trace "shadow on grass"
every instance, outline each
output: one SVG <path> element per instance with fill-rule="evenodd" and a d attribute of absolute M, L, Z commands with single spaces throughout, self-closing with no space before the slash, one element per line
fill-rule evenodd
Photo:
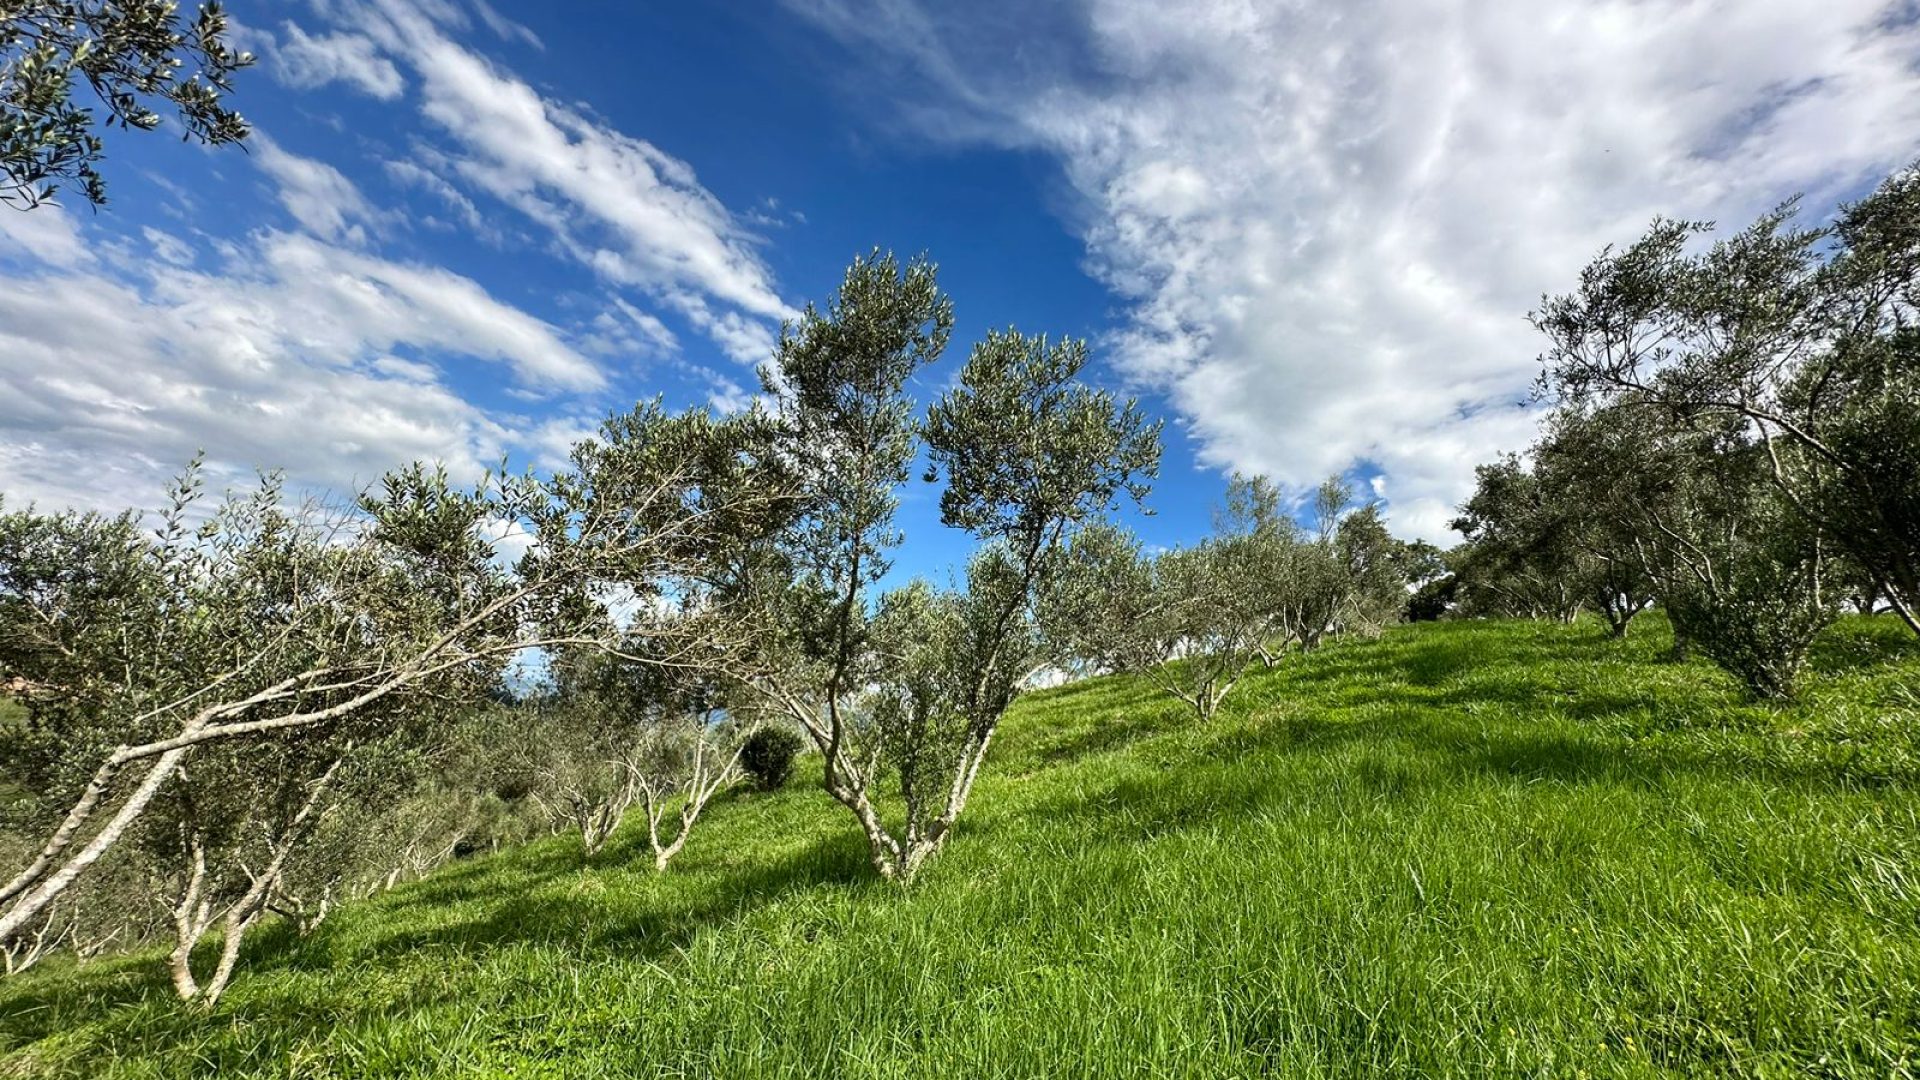
<path fill-rule="evenodd" d="M 342 914 L 305 939 L 282 919 L 263 924 L 247 939 L 234 992 L 211 1014 L 199 1013 L 175 1001 L 160 950 L 127 955 L 6 987 L 0 1002 L 0 1055 L 31 1057 L 36 1042 L 70 1032 L 78 1019 L 101 1027 L 93 1037 L 109 1041 L 119 1056 L 158 1052 L 203 1033 L 236 1025 L 312 1024 L 315 1001 L 305 976 L 321 976 L 340 986 L 337 976 L 362 970 L 406 971 L 411 985 L 328 1001 L 330 1024 L 348 1029 L 442 1006 L 460 994 L 439 965 L 399 965 L 393 961 L 425 953 L 475 959 L 500 948 L 551 943 L 586 952 L 657 961 L 684 947 L 698 934 L 727 924 L 770 902 L 815 888 L 888 887 L 874 881 L 863 842 L 850 830 L 835 829 L 775 857 L 740 861 L 700 846 L 701 835 L 665 875 L 657 875 L 643 836 L 629 828 L 593 860 L 558 840 L 452 867 Z M 438 908 L 479 910 L 473 917 L 361 936 Z M 567 889 L 568 878 L 590 881 L 597 876 L 626 879 L 588 891 Z M 0 1077 L 26 1066 L 0 1058 Z"/>
<path fill-rule="evenodd" d="M 604 918 L 593 896 L 533 888 L 507 898 L 473 896 L 468 899 L 491 899 L 490 908 L 483 916 L 424 929 L 394 932 L 353 953 L 351 963 L 378 962 L 386 957 L 433 949 L 484 951 L 504 945 L 552 942 L 646 959 L 658 959 L 686 945 L 699 932 L 731 920 L 780 897 L 822 886 L 868 885 L 874 876 L 859 836 L 841 830 L 773 861 L 758 861 L 724 871 L 716 881 L 708 870 L 697 880 L 659 882 L 664 888 L 651 890 L 658 901 L 636 911 L 622 911 Z M 636 854 L 631 873 L 652 875 L 651 856 Z M 667 873 L 692 876 L 692 868 L 676 866 Z"/>

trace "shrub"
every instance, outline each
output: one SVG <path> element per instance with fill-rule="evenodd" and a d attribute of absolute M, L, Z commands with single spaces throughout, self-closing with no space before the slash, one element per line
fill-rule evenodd
<path fill-rule="evenodd" d="M 789 728 L 777 726 L 762 726 L 754 731 L 747 739 L 739 762 L 758 789 L 764 791 L 773 791 L 785 786 L 792 773 L 795 758 L 802 746 L 801 737 Z"/>
<path fill-rule="evenodd" d="M 1686 642 L 1740 680 L 1757 699 L 1784 700 L 1795 697 L 1798 678 L 1814 639 L 1836 618 L 1835 605 L 1821 590 L 1822 559 L 1796 558 L 1776 544 L 1744 542 L 1722 557 L 1712 578 L 1675 589 L 1666 603 L 1679 641 Z"/>

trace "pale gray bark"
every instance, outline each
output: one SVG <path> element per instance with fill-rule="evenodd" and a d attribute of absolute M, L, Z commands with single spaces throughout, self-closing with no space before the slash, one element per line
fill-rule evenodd
<path fill-rule="evenodd" d="M 637 778 L 644 796 L 650 846 L 655 856 L 655 870 L 664 871 L 670 862 L 684 847 L 700 815 L 712 796 L 740 778 L 739 760 L 744 749 L 744 742 L 734 750 L 730 758 L 717 771 L 711 768 L 704 735 L 696 746 L 692 773 L 682 788 L 683 797 L 678 808 L 679 827 L 670 840 L 663 842 L 660 827 L 674 792 L 643 778 Z"/>

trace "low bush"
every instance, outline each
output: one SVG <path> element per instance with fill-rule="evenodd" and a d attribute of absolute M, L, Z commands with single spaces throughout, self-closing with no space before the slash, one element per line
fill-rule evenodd
<path fill-rule="evenodd" d="M 789 728 L 774 726 L 761 726 L 747 738 L 740 760 L 741 765 L 757 789 L 764 791 L 773 791 L 785 786 L 793 771 L 794 761 L 803 744 L 800 736 Z"/>

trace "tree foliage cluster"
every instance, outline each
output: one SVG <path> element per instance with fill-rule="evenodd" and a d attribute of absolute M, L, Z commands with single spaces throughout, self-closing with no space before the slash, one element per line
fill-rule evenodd
<path fill-rule="evenodd" d="M 101 129 L 155 130 L 163 124 L 162 108 L 173 110 L 187 138 L 213 145 L 240 143 L 250 134 L 248 124 L 227 103 L 235 74 L 253 63 L 253 57 L 227 44 L 228 20 L 219 3 L 201 3 L 190 20 L 183 19 L 174 0 L 0 0 L 0 203 L 27 210 L 53 199 L 63 185 L 75 185 L 83 198 L 97 207 L 107 202 L 106 185 L 98 167 L 104 153 Z M 84 84 L 93 101 L 84 104 L 78 90 Z"/>
<path fill-rule="evenodd" d="M 1456 524 L 1467 540 L 1451 557 L 1461 610 L 1570 618 L 1582 608 L 1598 609 L 1621 635 L 1634 613 L 1657 601 L 1668 610 L 1683 648 L 1698 649 L 1763 698 L 1789 697 L 1811 642 L 1848 598 L 1868 612 L 1884 606 L 1920 634 L 1920 250 L 1920 172 L 1908 168 L 1819 228 L 1802 227 L 1791 203 L 1733 234 L 1707 244 L 1708 224 L 1662 220 L 1630 246 L 1605 251 L 1584 270 L 1575 291 L 1544 300 L 1533 321 L 1548 340 L 1539 389 L 1555 405 L 1541 439 L 1529 452 L 1480 467 L 1478 487 Z"/>
<path fill-rule="evenodd" d="M 1214 534 L 1194 546 L 1147 554 L 1137 540 L 1112 523 L 1085 530 L 1060 552 L 1060 567 L 1039 606 L 1041 646 L 1051 663 L 1075 672 L 1125 671 L 1141 673 L 1207 720 L 1250 669 L 1278 664 L 1287 650 L 1313 650 L 1331 633 L 1345 631 L 1371 636 L 1403 616 L 1410 590 L 1430 574 L 1439 554 L 1427 544 L 1402 542 L 1390 534 L 1376 505 L 1352 508 L 1352 490 L 1338 478 L 1329 479 L 1314 495 L 1314 531 L 1305 530 L 1283 509 L 1281 492 L 1268 478 L 1235 475 L 1216 518 Z"/>

